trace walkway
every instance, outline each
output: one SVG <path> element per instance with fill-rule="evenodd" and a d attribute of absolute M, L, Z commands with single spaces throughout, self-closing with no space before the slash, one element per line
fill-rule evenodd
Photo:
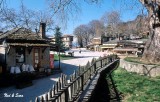
<path fill-rule="evenodd" d="M 36 96 L 38 96 L 43 95 L 44 93 L 49 91 L 49 90 L 58 79 L 59 76 L 60 78 L 60 74 L 57 74 L 36 80 L 33 81 L 33 85 L 29 87 L 22 89 L 16 89 L 15 86 L 10 87 L 6 88 L 1 88 L 0 91 L 0 102 L 29 102 L 32 98 L 33 102 Z M 87 62 L 92 60 L 92 58 L 98 58 L 100 56 L 104 56 L 104 53 L 102 52 L 95 52 L 84 50 L 83 49 L 81 53 L 78 52 L 78 50 L 74 49 L 74 54 L 76 58 L 74 59 L 67 60 L 61 61 L 61 65 L 62 73 L 69 75 L 73 73 L 78 67 L 80 65 L 82 66 L 86 64 Z M 4 97 L 4 94 L 13 95 L 14 97 L 8 97 Z M 55 66 L 58 66 L 58 62 L 55 62 Z M 17 95 L 19 97 L 15 97 L 17 93 Z M 24 95 L 22 96 L 24 97 L 20 97 L 20 96 Z"/>

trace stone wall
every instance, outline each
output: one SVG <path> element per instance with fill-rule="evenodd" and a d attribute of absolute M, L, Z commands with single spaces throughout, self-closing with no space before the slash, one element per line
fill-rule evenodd
<path fill-rule="evenodd" d="M 160 76 L 160 66 L 156 65 L 149 65 L 141 64 L 130 62 L 124 61 L 126 60 L 121 59 L 120 62 L 120 67 L 124 68 L 125 69 L 129 72 L 136 72 L 137 74 L 153 77 Z"/>

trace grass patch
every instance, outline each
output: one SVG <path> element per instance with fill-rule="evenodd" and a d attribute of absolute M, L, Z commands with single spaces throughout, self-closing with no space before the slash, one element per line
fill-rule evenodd
<path fill-rule="evenodd" d="M 141 61 L 141 57 L 128 57 L 124 58 L 125 61 L 137 63 L 141 64 L 154 65 L 160 65 L 160 64 L 159 64 L 148 63 Z"/>
<path fill-rule="evenodd" d="M 112 75 L 113 75 L 113 78 L 116 83 L 118 90 L 123 93 L 123 101 L 126 102 L 160 102 L 160 79 L 158 78 L 150 78 L 146 76 L 142 76 L 134 73 L 130 73 L 125 70 L 126 69 L 119 68 L 118 69 L 114 71 Z"/>
<path fill-rule="evenodd" d="M 73 59 L 74 57 L 69 55 L 61 54 L 60 56 L 60 60 L 64 60 Z M 58 54 L 54 54 L 54 61 L 58 61 L 59 59 L 59 58 Z"/>
<path fill-rule="evenodd" d="M 141 62 L 140 61 L 141 57 L 125 57 L 124 60 L 130 62 L 143 63 Z"/>

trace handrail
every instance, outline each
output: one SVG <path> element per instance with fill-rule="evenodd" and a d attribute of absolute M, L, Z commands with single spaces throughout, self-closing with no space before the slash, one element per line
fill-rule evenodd
<path fill-rule="evenodd" d="M 61 76 L 54 86 L 54 87 L 49 90 L 44 96 L 36 97 L 35 102 L 42 102 L 46 101 L 57 102 L 55 101 L 66 102 L 75 101 L 79 96 L 82 92 L 84 88 L 84 86 L 87 82 L 89 80 L 93 77 L 92 76 L 96 74 L 98 70 L 102 68 L 108 64 L 114 61 L 118 58 L 117 55 L 108 55 L 110 56 L 100 57 L 100 58 L 96 60 L 97 59 L 92 59 L 91 64 L 89 61 L 86 65 L 86 66 L 79 67 L 79 69 L 72 74 L 69 79 L 70 83 L 69 81 L 68 83 L 67 76 L 63 74 L 61 74 Z"/>

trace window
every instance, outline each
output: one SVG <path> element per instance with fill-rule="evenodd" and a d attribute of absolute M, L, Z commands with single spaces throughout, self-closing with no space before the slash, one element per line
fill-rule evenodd
<path fill-rule="evenodd" d="M 73 41 L 73 37 L 70 37 L 70 41 Z"/>
<path fill-rule="evenodd" d="M 25 48 L 21 47 L 17 47 L 16 50 L 16 63 L 24 63 L 25 61 Z"/>

